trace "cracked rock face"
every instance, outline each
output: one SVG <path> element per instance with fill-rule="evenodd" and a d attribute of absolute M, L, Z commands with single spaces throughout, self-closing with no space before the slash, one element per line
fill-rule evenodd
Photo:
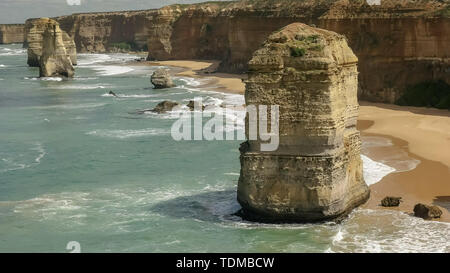
<path fill-rule="evenodd" d="M 238 200 L 242 207 L 242 214 L 246 219 L 267 222 L 312 222 L 341 218 L 368 199 L 370 193 L 362 175 L 362 161 L 360 157 L 360 134 L 356 129 L 356 125 L 359 106 L 357 100 L 357 58 L 348 46 L 344 36 L 325 30 L 295 22 L 272 34 L 260 49 L 255 52 L 249 63 L 249 78 L 246 84 L 245 100 L 247 105 L 279 105 L 280 118 L 279 122 L 280 144 L 275 152 L 260 152 L 260 140 L 249 141 L 245 149 L 241 149 L 241 171 L 238 187 Z M 246 124 L 249 129 L 248 118 Z"/>
<path fill-rule="evenodd" d="M 74 73 L 74 69 L 69 55 L 64 45 L 63 34 L 57 22 L 51 19 L 42 18 L 39 22 L 39 27 L 43 30 L 42 35 L 42 46 L 41 55 L 39 59 L 39 68 L 40 77 L 51 77 L 56 76 L 73 77 Z"/>
<path fill-rule="evenodd" d="M 43 53 L 44 49 L 44 33 L 48 27 L 48 24 L 57 25 L 58 36 L 61 36 L 62 42 L 67 54 L 71 61 L 72 65 L 77 65 L 77 57 L 76 46 L 74 40 L 65 32 L 60 29 L 59 23 L 52 19 L 46 18 L 40 18 L 38 19 L 30 19 L 26 21 L 25 28 L 25 32 L 26 42 L 28 49 L 28 57 L 27 64 L 32 67 L 40 67 L 40 59 Z"/>

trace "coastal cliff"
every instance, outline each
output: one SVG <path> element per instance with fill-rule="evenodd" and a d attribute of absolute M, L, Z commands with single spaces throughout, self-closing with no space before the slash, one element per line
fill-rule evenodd
<path fill-rule="evenodd" d="M 359 98 L 367 101 L 394 103 L 402 97 L 408 87 L 430 82 L 441 81 L 450 85 L 450 5 L 448 1 L 432 0 L 382 0 L 380 5 L 368 5 L 366 0 L 304 0 L 300 1 L 286 0 L 244 0 L 232 2 L 211 2 L 188 5 L 174 5 L 152 10 L 74 14 L 55 18 L 60 24 L 61 29 L 74 39 L 78 52 L 148 51 L 148 60 L 205 59 L 221 60 L 219 71 L 228 72 L 245 72 L 251 55 L 271 33 L 293 22 L 300 22 L 326 29 L 345 35 L 351 48 L 359 59 Z"/>
<path fill-rule="evenodd" d="M 227 72 L 245 72 L 252 53 L 256 50 L 269 34 L 290 23 L 301 22 L 336 32 L 345 35 L 351 47 L 360 60 L 359 98 L 370 101 L 394 103 L 402 96 L 407 86 L 428 82 L 442 80 L 450 85 L 450 5 L 435 1 L 383 1 L 381 6 L 370 6 L 365 1 L 355 1 L 244 1 L 233 3 L 215 3 L 192 5 L 187 7 L 173 6 L 161 10 L 158 18 L 165 18 L 154 23 L 158 25 L 152 28 L 165 29 L 162 33 L 154 32 L 148 41 L 149 59 L 163 60 L 174 59 L 218 59 L 222 61 L 219 70 Z"/>
<path fill-rule="evenodd" d="M 251 118 L 246 119 L 247 148 L 241 150 L 241 171 L 238 186 L 238 200 L 242 207 L 242 214 L 246 219 L 270 222 L 303 222 L 327 220 L 341 217 L 368 199 L 370 191 L 364 181 L 360 153 L 361 139 L 356 127 L 359 106 L 357 100 L 357 58 L 348 46 L 344 36 L 328 31 L 299 23 L 294 23 L 271 35 L 260 49 L 255 52 L 249 63 L 249 69 L 245 95 L 246 105 L 279 105 L 279 146 L 275 151 L 267 152 L 261 150 L 263 140 L 250 138 Z"/>
<path fill-rule="evenodd" d="M 0 44 L 23 43 L 24 41 L 24 24 L 0 24 Z"/>

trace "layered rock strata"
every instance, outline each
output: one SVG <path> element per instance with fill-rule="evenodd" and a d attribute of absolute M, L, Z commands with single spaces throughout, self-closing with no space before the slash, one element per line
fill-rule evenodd
<path fill-rule="evenodd" d="M 0 44 L 23 43 L 24 41 L 24 24 L 0 24 Z"/>
<path fill-rule="evenodd" d="M 57 76 L 72 77 L 74 74 L 74 69 L 69 55 L 65 47 L 64 40 L 64 35 L 56 21 L 46 18 L 41 18 L 35 29 L 39 28 L 43 32 L 39 35 L 42 37 L 41 48 L 39 59 L 39 69 L 40 77 L 52 77 Z"/>
<path fill-rule="evenodd" d="M 363 179 L 360 151 L 360 135 L 356 128 L 358 111 L 357 92 L 357 58 L 347 44 L 345 37 L 330 31 L 311 27 L 300 23 L 294 23 L 271 35 L 260 49 L 255 52 L 249 63 L 249 69 L 245 95 L 246 105 L 279 105 L 279 148 L 273 152 L 264 152 L 260 150 L 261 140 L 250 140 L 241 150 L 241 172 L 238 185 L 238 200 L 242 207 L 243 216 L 248 219 L 266 222 L 312 222 L 340 218 L 368 199 L 369 190 Z M 246 125 L 248 138 L 249 118 Z"/>
<path fill-rule="evenodd" d="M 61 37 L 66 53 L 69 57 L 73 66 L 77 64 L 77 55 L 76 46 L 74 41 L 66 32 L 62 31 L 60 27 L 58 22 L 52 19 L 46 18 L 40 18 L 38 19 L 30 19 L 26 21 L 25 28 L 26 44 L 28 53 L 28 57 L 27 64 L 32 67 L 40 67 L 40 59 L 43 53 L 44 39 L 44 33 L 47 29 L 49 22 L 57 27 L 59 34 L 57 34 Z"/>
<path fill-rule="evenodd" d="M 101 52 L 114 51 L 118 48 L 128 48 L 132 50 L 148 50 L 148 59 L 153 60 L 186 59 L 214 59 L 222 61 L 218 71 L 225 72 L 246 72 L 247 64 L 253 53 L 269 34 L 293 22 L 302 22 L 346 35 L 350 46 L 359 59 L 359 98 L 371 101 L 393 103 L 403 95 L 407 86 L 426 82 L 442 80 L 450 85 L 450 5 L 448 1 L 436 0 L 383 0 L 380 5 L 368 5 L 367 0 L 304 0 L 300 1 L 288 0 L 243 0 L 230 2 L 212 2 L 188 5 L 174 5 L 152 10 L 74 14 L 55 18 L 59 22 L 62 29 L 74 38 L 78 52 Z"/>

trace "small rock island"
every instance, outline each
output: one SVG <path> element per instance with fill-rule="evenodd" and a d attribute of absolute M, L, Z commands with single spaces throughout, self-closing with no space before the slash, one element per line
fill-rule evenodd
<path fill-rule="evenodd" d="M 246 83 L 245 99 L 247 105 L 279 105 L 279 124 L 280 144 L 275 152 L 260 152 L 260 140 L 249 140 L 241 151 L 241 170 L 238 186 L 237 198 L 242 207 L 241 214 L 245 219 L 264 222 L 315 222 L 341 218 L 369 199 L 370 191 L 364 180 L 360 149 L 361 143 L 360 134 L 356 127 L 359 106 L 357 99 L 358 74 L 357 69 L 358 60 L 348 45 L 345 37 L 334 32 L 312 27 L 301 23 L 293 23 L 270 35 L 261 48 L 256 51 L 249 63 L 248 79 Z"/>

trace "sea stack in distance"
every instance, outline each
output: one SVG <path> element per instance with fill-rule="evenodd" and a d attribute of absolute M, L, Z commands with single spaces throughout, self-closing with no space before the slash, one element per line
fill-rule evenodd
<path fill-rule="evenodd" d="M 347 44 L 345 37 L 336 33 L 295 22 L 270 35 L 261 48 L 256 51 L 249 63 L 248 79 L 246 83 L 245 99 L 247 105 L 279 105 L 279 128 L 280 138 L 278 150 L 271 152 L 260 152 L 260 140 L 250 140 L 241 151 L 241 171 L 238 186 L 238 200 L 242 207 L 241 215 L 248 220 L 267 222 L 313 222 L 338 219 L 346 215 L 369 198 L 370 190 L 364 181 L 360 149 L 361 143 L 360 134 L 356 127 L 359 106 L 357 99 L 357 58 Z"/>
<path fill-rule="evenodd" d="M 76 62 L 76 49 L 73 40 L 65 32 L 60 29 L 59 23 L 52 19 L 45 18 L 28 20 L 26 24 L 26 38 L 28 46 L 28 62 L 29 66 L 36 66 L 40 67 L 40 77 L 60 76 L 72 77 L 74 74 L 73 62 Z"/>

